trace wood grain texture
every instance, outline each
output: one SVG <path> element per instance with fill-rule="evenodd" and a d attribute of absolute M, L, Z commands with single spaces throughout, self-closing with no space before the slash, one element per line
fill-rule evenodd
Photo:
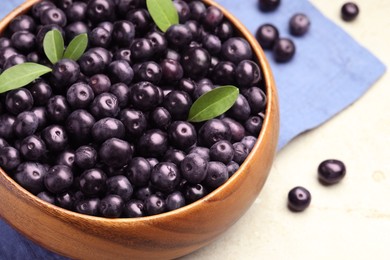
<path fill-rule="evenodd" d="M 242 34 L 250 43 L 261 66 L 265 83 L 268 102 L 262 131 L 253 150 L 237 172 L 222 186 L 202 199 L 178 210 L 154 216 L 135 219 L 108 219 L 83 215 L 65 210 L 42 201 L 26 191 L 4 172 L 0 168 L 0 216 L 11 225 L 26 236 L 48 249 L 68 257 L 79 259 L 170 259 L 190 253 L 210 243 L 240 218 L 252 204 L 263 187 L 271 167 L 275 155 L 279 128 L 279 114 L 276 88 L 270 68 L 262 50 L 249 31 L 222 7 L 210 0 L 204 0 L 205 4 L 218 6 Z M 41 0 L 30 0 L 17 9 L 0 22 L 0 31 L 4 30 L 12 18 L 28 9 Z"/>

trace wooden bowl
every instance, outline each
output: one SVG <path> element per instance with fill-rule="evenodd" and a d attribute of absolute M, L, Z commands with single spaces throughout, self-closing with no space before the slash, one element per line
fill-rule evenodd
<path fill-rule="evenodd" d="M 263 72 L 268 102 L 263 127 L 255 147 L 237 172 L 223 185 L 202 199 L 180 209 L 158 215 L 134 219 L 109 219 L 84 215 L 69 211 L 63 209 L 45 202 L 25 190 L 3 171 L 0 168 L 0 216 L 13 227 L 32 240 L 50 250 L 65 256 L 78 259 L 169 259 L 179 257 L 192 252 L 210 243 L 239 219 L 251 205 L 258 195 L 265 182 L 274 158 L 277 144 L 279 127 L 279 116 L 277 96 L 274 80 L 268 63 L 262 50 L 254 38 L 241 23 L 223 8 L 211 0 L 203 0 L 208 5 L 213 5 L 219 7 L 225 15 L 250 43 Z M 15 17 L 23 13 L 40 0 L 30 0 L 21 5 L 0 22 L 0 32 L 4 30 L 10 21 Z"/>

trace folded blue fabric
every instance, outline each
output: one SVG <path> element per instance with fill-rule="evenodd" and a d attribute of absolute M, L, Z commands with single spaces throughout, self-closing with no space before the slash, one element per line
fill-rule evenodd
<path fill-rule="evenodd" d="M 281 115 L 281 124 L 279 150 L 297 135 L 322 123 L 349 105 L 361 96 L 385 71 L 385 67 L 380 61 L 337 26 L 326 18 L 306 0 L 284 1 L 276 12 L 268 13 L 261 13 L 257 7 L 257 0 L 236 1 L 232 0 L 216 0 L 234 14 L 253 34 L 262 23 L 271 23 L 278 27 L 281 37 L 290 37 L 295 41 L 297 51 L 293 61 L 283 64 L 278 64 L 273 61 L 271 53 L 267 53 L 277 84 L 279 95 Z M 42 248 L 18 233 L 4 222 L 0 221 L 0 259 L 62 259 L 64 258 Z M 288 19 L 297 12 L 303 12 L 309 16 L 312 24 L 309 32 L 303 37 L 299 38 L 290 36 L 288 32 Z M 2 18 L 24 0 L 9 0 L 0 2 L 0 18 Z"/>

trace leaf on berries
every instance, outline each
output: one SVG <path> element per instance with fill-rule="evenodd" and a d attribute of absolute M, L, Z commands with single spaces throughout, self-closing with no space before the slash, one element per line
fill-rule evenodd
<path fill-rule="evenodd" d="M 83 55 L 88 45 L 88 37 L 86 33 L 85 33 L 77 35 L 74 39 L 73 37 L 72 41 L 69 44 L 66 49 L 63 57 L 66 58 L 76 61 Z"/>
<path fill-rule="evenodd" d="M 24 86 L 30 83 L 39 77 L 47 73 L 52 71 L 52 69 L 48 67 L 39 64 L 33 63 L 27 62 L 29 63 L 24 63 L 13 66 L 3 72 L 0 76 L 0 93 L 19 88 Z"/>
<path fill-rule="evenodd" d="M 189 114 L 188 121 L 195 122 L 200 122 L 212 119 L 224 113 L 231 108 L 234 104 L 239 94 L 239 88 L 230 85 L 218 87 L 204 94 L 197 99 L 193 104 L 190 109 Z"/>
<path fill-rule="evenodd" d="M 43 48 L 46 55 L 52 64 L 54 64 L 63 58 L 64 48 L 64 40 L 60 31 L 56 30 L 52 30 L 48 32 L 47 32 L 44 38 L 43 44 Z"/>
<path fill-rule="evenodd" d="M 171 25 L 178 24 L 179 22 L 179 18 L 178 13 L 172 1 L 173 0 L 146 0 L 147 8 L 153 20 L 161 31 L 165 32 Z"/>

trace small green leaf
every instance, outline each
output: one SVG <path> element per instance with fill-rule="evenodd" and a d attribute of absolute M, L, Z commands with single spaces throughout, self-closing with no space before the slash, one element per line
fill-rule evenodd
<path fill-rule="evenodd" d="M 177 10 L 174 5 L 172 1 L 173 0 L 146 0 L 147 8 L 152 18 L 158 27 L 158 28 L 164 32 L 172 25 L 180 23 L 179 22 L 179 18 Z"/>
<path fill-rule="evenodd" d="M 33 63 L 22 63 L 9 68 L 3 72 L 0 76 L 0 93 L 2 93 L 10 90 L 19 88 L 24 86 L 30 83 L 39 77 L 53 70 L 48 67 L 39 64 Z"/>
<path fill-rule="evenodd" d="M 188 121 L 195 122 L 199 122 L 208 120 L 216 117 L 224 113 L 231 108 L 234 104 L 239 94 L 239 89 L 233 86 L 227 85 L 229 86 L 224 86 L 218 87 L 204 94 L 197 99 L 193 104 L 190 109 Z"/>
<path fill-rule="evenodd" d="M 48 32 L 47 32 L 44 38 L 43 45 L 44 51 L 47 57 L 50 61 L 53 65 L 54 64 L 59 61 L 63 57 L 64 49 L 64 40 L 61 33 L 57 30 L 52 30 Z"/>
<path fill-rule="evenodd" d="M 74 37 L 67 47 L 64 54 L 64 58 L 72 59 L 72 60 L 76 61 L 82 56 L 86 49 L 88 45 L 88 37 L 86 33 L 85 33 L 77 35 L 75 38 Z"/>

